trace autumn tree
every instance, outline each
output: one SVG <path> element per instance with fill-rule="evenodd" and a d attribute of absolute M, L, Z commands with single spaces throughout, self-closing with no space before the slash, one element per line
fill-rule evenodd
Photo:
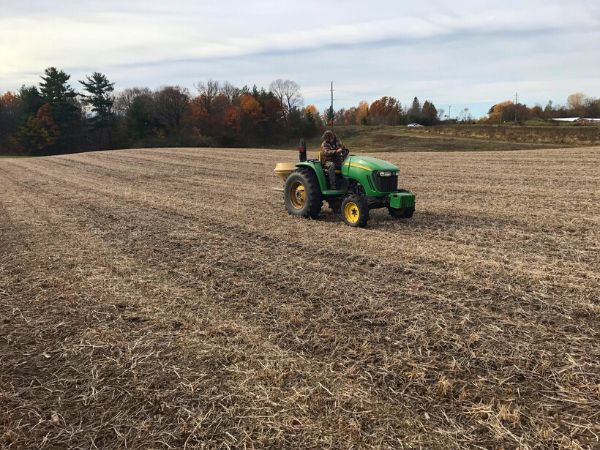
<path fill-rule="evenodd" d="M 542 105 L 536 104 L 535 106 L 530 109 L 530 115 L 534 118 L 539 119 L 543 119 L 544 117 L 544 111 L 541 106 Z"/>
<path fill-rule="evenodd" d="M 568 110 L 566 112 L 568 115 L 581 117 L 596 118 L 600 117 L 600 100 L 589 97 L 582 93 L 575 93 L 568 96 L 567 101 L 567 106 Z"/>
<path fill-rule="evenodd" d="M 516 104 L 512 101 L 508 100 L 492 106 L 488 112 L 488 121 L 494 123 L 501 123 L 527 120 L 530 116 L 530 111 L 526 106 L 520 103 Z"/>
<path fill-rule="evenodd" d="M 255 122 L 261 121 L 263 115 L 261 106 L 257 99 L 252 95 L 248 94 L 244 94 L 240 99 L 240 106 L 242 114 L 246 117 L 250 119 Z"/>
<path fill-rule="evenodd" d="M 307 106 L 304 110 L 305 114 L 310 114 L 315 119 L 317 123 L 322 124 L 322 121 L 321 116 L 316 106 L 312 104 Z"/>
<path fill-rule="evenodd" d="M 585 94 L 579 92 L 571 94 L 567 97 L 567 107 L 572 110 L 574 114 L 579 115 L 583 108 L 586 98 Z"/>
<path fill-rule="evenodd" d="M 2 149 L 13 150 L 11 138 L 16 133 L 22 108 L 21 96 L 8 92 L 0 96 L 0 150 Z"/>
<path fill-rule="evenodd" d="M 316 135 L 320 130 L 323 126 L 319 112 L 315 105 L 308 105 L 304 110 L 304 127 L 302 135 L 305 137 L 310 137 Z"/>
<path fill-rule="evenodd" d="M 369 104 L 365 101 L 361 101 L 358 105 L 356 114 L 355 118 L 356 122 L 354 122 L 358 125 L 367 125 L 369 122 Z"/>
<path fill-rule="evenodd" d="M 349 108 L 344 110 L 344 113 L 342 119 L 342 123 L 346 125 L 352 125 L 356 123 L 356 119 L 357 109 L 356 107 L 351 107 Z"/>
<path fill-rule="evenodd" d="M 493 123 L 502 123 L 508 120 L 511 109 L 514 104 L 512 101 L 508 100 L 494 105 L 489 109 L 488 114 L 489 121 Z M 514 109 L 512 109 L 513 115 L 514 118 Z"/>
<path fill-rule="evenodd" d="M 195 134 L 200 135 L 205 135 L 208 128 L 209 114 L 206 108 L 206 104 L 204 100 L 199 96 L 194 98 L 190 102 L 189 109 L 188 120 Z"/>
<path fill-rule="evenodd" d="M 225 138 L 231 142 L 239 142 L 240 138 L 239 134 L 241 130 L 241 108 L 235 105 L 231 104 L 225 107 L 223 119 L 226 127 L 227 127 L 229 132 Z"/>
<path fill-rule="evenodd" d="M 25 124 L 21 126 L 14 139 L 15 142 L 21 151 L 30 153 L 36 155 L 46 154 L 52 152 L 52 148 L 56 143 L 60 137 L 60 129 L 53 117 L 50 105 L 47 103 L 39 108 L 35 116 L 29 116 Z"/>
<path fill-rule="evenodd" d="M 384 96 L 371 104 L 369 108 L 369 112 L 372 124 L 378 124 L 397 125 L 401 123 L 403 114 L 401 105 L 398 100 L 393 97 Z"/>
<path fill-rule="evenodd" d="M 421 125 L 435 125 L 438 121 L 438 112 L 434 104 L 427 99 L 423 104 L 421 112 Z"/>
<path fill-rule="evenodd" d="M 256 97 L 247 93 L 240 96 L 240 132 L 244 141 L 255 143 L 262 137 L 263 127 L 266 121 L 266 117 L 264 113 L 261 105 Z"/>

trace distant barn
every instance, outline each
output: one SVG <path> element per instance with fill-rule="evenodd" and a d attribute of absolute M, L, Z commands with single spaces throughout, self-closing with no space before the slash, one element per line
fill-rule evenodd
<path fill-rule="evenodd" d="M 571 117 L 567 118 L 554 118 L 551 120 L 561 122 L 575 123 L 577 122 L 586 123 L 600 123 L 600 118 L 590 118 L 574 117 Z"/>

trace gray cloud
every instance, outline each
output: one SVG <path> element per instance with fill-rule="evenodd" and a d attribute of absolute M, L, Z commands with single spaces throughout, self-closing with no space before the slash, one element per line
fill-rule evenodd
<path fill-rule="evenodd" d="M 508 98 L 517 90 L 531 103 L 552 99 L 562 101 L 569 92 L 580 90 L 598 96 L 599 87 L 595 75 L 600 65 L 600 58 L 595 48 L 600 28 L 600 7 L 586 2 L 529 1 L 487 2 L 463 1 L 420 4 L 386 1 L 277 2 L 273 1 L 245 2 L 226 0 L 208 6 L 202 2 L 180 0 L 168 2 L 65 1 L 61 2 L 4 0 L 0 9 L 0 91 L 17 88 L 22 82 L 32 83 L 46 66 L 55 65 L 71 72 L 75 78 L 93 70 L 105 71 L 121 88 L 136 85 L 182 84 L 191 87 L 194 82 L 211 77 L 242 83 L 266 84 L 274 78 L 285 77 L 295 79 L 304 87 L 306 102 L 325 106 L 327 81 L 334 79 L 338 88 L 338 105 L 347 106 L 363 98 L 370 100 L 382 95 L 395 95 L 407 103 L 413 94 L 439 103 L 468 104 L 483 111 L 483 104 Z"/>

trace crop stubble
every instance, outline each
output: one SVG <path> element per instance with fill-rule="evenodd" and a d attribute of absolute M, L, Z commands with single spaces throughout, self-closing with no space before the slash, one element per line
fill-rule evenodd
<path fill-rule="evenodd" d="M 6 447 L 249 448 L 459 447 L 592 448 L 600 445 L 599 249 L 600 150 L 596 148 L 510 152 L 385 154 L 384 158 L 401 164 L 401 185 L 417 192 L 417 212 L 411 221 L 394 221 L 383 211 L 374 212 L 368 230 L 347 228 L 326 209 L 318 222 L 295 219 L 286 214 L 272 169 L 275 161 L 295 158 L 294 152 L 224 149 L 177 149 L 135 150 L 0 161 L 0 446 Z"/>

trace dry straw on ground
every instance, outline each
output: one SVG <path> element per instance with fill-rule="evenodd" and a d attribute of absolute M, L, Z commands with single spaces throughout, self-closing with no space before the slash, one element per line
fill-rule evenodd
<path fill-rule="evenodd" d="M 383 211 L 374 213 L 368 229 L 358 231 L 344 225 L 327 210 L 318 222 L 293 219 L 286 214 L 271 171 L 275 161 L 295 158 L 293 152 L 191 149 L 137 150 L 0 161 L 0 448 L 533 448 L 598 448 L 600 444 L 600 212 L 600 152 L 598 148 L 509 152 L 385 154 L 385 159 L 401 163 L 402 185 L 418 193 L 417 213 L 411 221 L 394 221 Z"/>

